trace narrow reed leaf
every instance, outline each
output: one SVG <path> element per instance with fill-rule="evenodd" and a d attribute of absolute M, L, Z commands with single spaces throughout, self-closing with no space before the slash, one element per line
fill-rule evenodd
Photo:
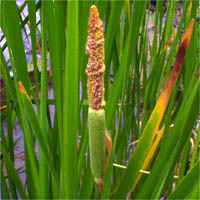
<path fill-rule="evenodd" d="M 191 39 L 190 46 L 189 44 L 188 52 L 185 59 L 184 70 L 184 90 L 186 91 L 187 86 L 188 86 L 192 75 L 194 71 L 196 66 L 195 66 L 198 61 L 198 51 L 199 45 L 198 41 L 199 39 L 199 35 L 197 30 L 198 26 L 194 26 L 193 35 L 193 37 Z M 191 19 L 191 17 L 187 15 L 187 22 L 188 20 L 187 26 Z M 194 5 L 196 4 L 195 2 Z M 190 4 L 191 6 L 191 3 Z"/>
<path fill-rule="evenodd" d="M 154 154 L 156 149 L 159 144 L 164 132 L 165 126 L 163 126 L 161 130 L 159 132 L 155 140 L 155 141 L 150 149 L 148 154 L 141 168 L 141 170 L 146 170 Z M 142 175 L 141 173 L 138 173 L 138 175 L 135 182 L 134 181 L 134 185 L 133 185 L 131 190 L 132 192 L 135 188 L 135 187 L 139 181 Z"/>
<path fill-rule="evenodd" d="M 137 175 L 143 164 L 147 154 L 151 146 L 156 133 L 159 127 L 163 117 L 168 104 L 169 99 L 173 88 L 180 72 L 183 62 L 190 40 L 193 28 L 194 22 L 194 20 L 192 20 L 186 31 L 180 44 L 176 59 L 172 70 L 160 96 L 148 121 L 141 135 L 140 140 L 135 149 L 130 160 L 127 168 L 118 188 L 116 192 L 115 197 L 120 198 L 124 198 L 126 194 L 130 188 L 130 185 L 136 181 Z"/>
<path fill-rule="evenodd" d="M 31 190 L 34 195 L 34 198 L 38 197 L 39 193 L 39 186 L 38 184 L 39 180 L 38 171 L 37 160 L 34 148 L 33 142 L 31 139 L 30 133 L 29 132 L 30 128 L 27 122 L 27 119 L 25 115 L 23 104 L 23 100 L 20 94 L 20 90 L 17 81 L 17 76 L 13 59 L 11 52 L 12 51 L 8 48 L 9 50 L 11 65 L 14 77 L 14 81 L 17 97 L 18 106 L 16 107 L 17 115 L 23 131 L 24 138 L 25 144 L 24 142 L 25 154 L 25 162 L 26 166 L 30 166 L 26 169 L 27 180 L 29 180 L 29 176 L 32 181 L 32 183 L 31 181 L 32 186 Z M 23 89 L 26 91 L 24 87 L 23 85 Z"/>
<path fill-rule="evenodd" d="M 120 96 L 122 91 L 122 84 L 124 79 L 124 75 L 132 60 L 135 56 L 135 52 L 139 33 L 140 28 L 143 16 L 145 11 L 146 5 L 146 1 L 141 2 L 137 1 L 136 1 L 134 5 L 133 16 L 132 15 L 131 26 L 125 44 L 119 68 L 118 69 L 111 91 L 109 95 L 106 107 L 106 126 L 109 130 L 111 127 L 112 121 L 114 118 L 115 110 Z M 138 21 L 137 22 L 137 23 L 134 22 Z"/>
<path fill-rule="evenodd" d="M 88 129 L 86 129 L 86 133 L 85 131 L 83 138 L 84 136 L 83 140 L 80 150 L 79 154 L 78 165 L 78 180 L 80 180 L 81 176 L 81 174 L 83 167 L 85 163 L 86 162 L 87 162 L 85 158 L 86 158 L 87 153 L 88 141 L 88 136 L 89 138 L 88 133 Z"/>
<path fill-rule="evenodd" d="M 172 131 L 167 144 L 162 147 L 167 149 L 162 149 L 160 156 L 160 160 L 162 160 L 162 158 L 167 160 L 165 156 L 170 156 L 172 158 L 171 162 L 167 162 L 169 163 L 168 167 L 170 170 L 168 174 L 168 172 L 160 174 L 159 178 L 157 179 L 158 183 L 161 182 L 163 183 L 160 185 L 159 184 L 154 187 L 154 190 L 151 196 L 151 198 L 158 198 L 160 197 L 166 183 L 167 177 L 169 177 L 172 170 L 175 169 L 176 164 L 181 155 L 182 151 L 184 154 L 184 149 L 191 145 L 190 144 L 190 138 L 192 130 L 195 125 L 195 122 L 198 116 L 199 106 L 199 92 L 200 80 L 193 82 L 192 78 L 191 81 L 188 87 L 178 114 L 176 118 L 175 125 Z M 179 172 L 180 177 L 181 179 L 181 168 Z M 171 149 L 174 153 L 169 153 Z M 198 179 L 198 177 L 194 177 L 194 179 Z M 184 155 L 182 154 L 183 155 L 182 160 L 184 157 Z M 194 74 L 193 72 L 193 76 L 194 78 Z M 184 116 L 184 120 L 183 118 L 182 116 Z M 189 151 L 189 149 L 186 150 Z"/>
<path fill-rule="evenodd" d="M 1 182 L 2 186 L 1 184 L 2 198 L 5 194 L 5 196 L 10 196 L 8 190 L 7 192 L 9 186 L 9 188 L 11 196 L 11 198 L 16 199 L 17 197 L 17 193 L 14 181 L 11 179 L 13 179 L 11 175 L 8 172 L 8 168 L 3 159 L 2 159 L 2 162 L 0 163 L 1 167 Z M 4 145 L 7 152 L 9 151 L 8 145 L 9 145 L 7 140 L 5 136 L 4 130 L 2 124 L 1 125 L 1 141 L 2 145 Z M 4 172 L 6 172 L 3 170 L 6 169 L 7 175 L 7 182 L 6 182 L 5 178 L 6 179 Z M 4 195 L 4 190 L 2 189 L 5 189 L 5 193 Z M 2 158 L 3 158 L 3 154 L 2 153 Z M 13 164 L 13 161 L 10 162 Z M 7 188 L 7 184 L 8 182 L 8 186 Z M 5 168 L 4 167 L 5 165 Z M 7 193 L 9 194 L 6 194 Z"/>
<path fill-rule="evenodd" d="M 168 199 L 198 199 L 200 194 L 199 189 L 199 173 L 200 161 L 198 161 L 194 166 L 187 174 L 182 180 L 176 187 L 174 191 L 166 198 Z M 198 178 L 193 178 L 196 177 Z"/>
<path fill-rule="evenodd" d="M 48 145 L 48 141 L 44 139 L 44 133 L 42 133 L 43 130 L 40 124 L 39 119 L 38 119 L 36 114 L 32 103 L 31 102 L 30 98 L 21 82 L 18 83 L 23 100 L 24 105 L 26 110 L 27 116 L 32 127 L 38 140 L 39 144 L 44 155 L 44 158 L 55 179 L 58 185 L 58 179 L 54 168 L 49 154 Z"/>
<path fill-rule="evenodd" d="M 171 48 L 171 52 L 170 50 L 167 64 L 166 68 L 165 72 L 166 70 L 166 75 L 164 76 L 168 77 L 171 70 L 171 67 L 174 61 L 174 58 L 177 52 L 177 47 L 178 43 L 180 40 L 180 36 L 181 32 L 184 22 L 184 21 L 186 17 L 187 10 L 190 2 L 188 1 L 184 1 L 183 4 L 183 9 L 182 13 L 178 26 L 176 34 L 174 33 L 173 35 L 174 39 L 173 44 Z M 167 80 L 166 78 L 165 82 Z"/>
<path fill-rule="evenodd" d="M 48 95 L 47 90 L 47 60 L 46 41 L 46 29 L 47 31 L 46 24 L 47 26 L 46 20 L 47 22 L 46 13 L 47 9 L 46 8 L 46 1 L 42 2 L 41 13 L 41 21 L 42 41 L 42 62 L 41 81 L 41 92 L 40 99 L 41 97 L 40 106 L 40 117 L 42 132 L 44 140 L 48 141 L 48 137 L 47 132 L 48 134 L 47 127 L 47 104 L 46 100 Z M 48 181 L 49 183 L 48 176 L 48 168 L 47 164 L 45 160 L 45 156 L 42 151 L 40 146 L 40 165 L 39 169 L 40 183 L 40 198 L 47 199 L 49 198 L 49 192 Z"/>
<path fill-rule="evenodd" d="M 11 102 L 11 99 L 9 93 L 7 93 L 6 96 L 6 101 L 7 109 L 6 107 L 7 113 L 7 115 L 11 117 L 7 117 L 7 140 L 8 144 L 7 146 L 7 150 L 9 153 L 9 157 L 12 163 L 14 164 L 15 155 L 14 154 L 14 147 L 13 140 L 14 134 L 13 136 L 14 131 L 14 127 L 12 123 L 12 118 L 13 110 Z M 16 186 L 13 180 L 11 179 L 9 174 L 8 173 L 8 177 L 9 187 L 11 191 L 12 197 L 13 198 L 17 198 L 16 187 Z M 2 137 L 5 131 L 1 130 L 2 132 Z"/>
<path fill-rule="evenodd" d="M 200 80 L 196 81 L 194 85 L 193 79 L 189 85 L 185 94 L 175 120 L 173 129 L 170 135 L 167 139 L 165 144 L 161 147 L 159 159 L 155 163 L 151 173 L 147 178 L 138 194 L 137 198 L 159 198 L 162 192 L 168 177 L 171 170 L 173 170 L 178 159 L 182 151 L 191 132 L 191 130 L 194 126 L 195 120 L 197 117 L 199 108 L 198 97 L 198 91 Z M 150 183 L 154 182 L 156 179 L 156 184 L 152 185 Z M 168 161 L 166 165 L 166 160 Z"/>
<path fill-rule="evenodd" d="M 3 173 L 3 163 L 1 160 L 0 166 L 1 170 L 0 168 L 1 172 L 0 171 L 1 180 L 1 198 L 4 199 L 10 199 L 9 191 L 8 188 L 5 177 Z"/>
<path fill-rule="evenodd" d="M 0 50 L 0 68 L 1 76 L 5 84 L 5 86 L 8 92 L 9 93 L 11 98 L 12 98 L 12 100 L 16 99 L 16 92 L 14 88 L 12 80 L 10 76 L 7 64 L 5 60 L 5 58 L 3 54 L 2 47 Z"/>
<path fill-rule="evenodd" d="M 109 62 L 111 55 L 113 43 L 118 26 L 119 28 L 120 22 L 120 17 L 122 9 L 124 2 L 124 1 L 114 1 L 111 3 L 111 7 L 109 19 L 106 31 L 105 38 L 105 63 L 106 67 L 105 76 L 105 93 L 109 92 L 108 91 L 108 87 L 110 79 L 110 64 Z M 105 96 L 107 97 L 106 93 Z"/>
<path fill-rule="evenodd" d="M 91 170 L 90 165 L 88 165 L 85 171 L 85 172 L 82 185 L 79 197 L 79 199 L 90 199 L 91 197 L 92 192 L 94 185 L 94 178 L 92 174 L 91 175 Z"/>
<path fill-rule="evenodd" d="M 177 180 L 176 184 L 179 184 L 183 177 L 184 177 L 186 170 L 187 172 L 188 163 L 188 159 L 191 149 L 191 141 L 188 139 L 186 143 L 182 153 L 182 157 L 180 163 L 179 175 Z M 190 138 L 192 133 L 192 131 L 189 135 Z M 169 192 L 170 193 L 171 193 L 170 189 Z"/>
<path fill-rule="evenodd" d="M 191 163 L 190 168 L 192 168 L 197 160 L 198 160 L 198 148 L 200 141 L 200 125 L 197 132 L 196 140 L 195 138 L 195 143 L 192 154 Z"/>
<path fill-rule="evenodd" d="M 112 140 L 108 131 L 106 129 L 105 133 L 106 139 L 106 144 L 108 152 L 108 154 L 106 158 L 106 161 L 104 171 L 104 176 L 106 176 L 108 164 L 109 164 L 110 157 L 112 150 Z"/>
<path fill-rule="evenodd" d="M 112 175 L 113 173 L 113 165 L 115 157 L 115 155 L 117 148 L 117 141 L 119 134 L 119 125 L 118 123 L 118 128 L 116 133 L 114 137 L 113 145 L 112 146 L 112 150 L 110 154 L 109 162 L 108 163 L 107 170 L 104 182 L 104 185 L 101 198 L 104 199 L 108 199 L 110 195 L 110 191 L 111 183 L 110 185 Z M 120 111 L 119 120 L 120 122 L 121 117 L 121 113 Z"/>
<path fill-rule="evenodd" d="M 102 19 L 105 17 L 109 3 L 109 1 L 104 1 L 98 0 L 96 3 L 97 8 L 98 6 L 99 12 L 99 18 Z M 94 2 L 95 4 L 95 1 Z"/>
<path fill-rule="evenodd" d="M 65 5 L 63 1 L 59 1 L 47 1 L 45 6 L 47 10 L 46 15 L 46 23 L 48 42 L 49 51 L 50 59 L 52 74 L 53 90 L 55 109 L 54 125 L 54 129 L 52 139 L 55 142 L 52 145 L 55 150 L 53 155 L 55 155 L 53 159 L 58 161 L 56 163 L 60 170 L 59 178 L 61 182 L 64 177 L 64 171 L 63 164 L 64 160 L 63 152 L 64 154 L 63 147 L 63 90 L 64 86 L 63 82 L 63 78 L 65 50 L 65 15 L 64 11 Z M 59 152 L 59 160 L 56 155 L 57 155 L 56 150 L 58 146 Z M 53 195 L 55 199 L 59 197 Z"/>
<path fill-rule="evenodd" d="M 170 73 L 169 77 L 167 81 L 163 90 L 163 93 L 167 93 L 165 102 L 166 100 L 167 102 L 171 94 L 171 92 L 179 74 L 184 60 L 184 58 L 186 54 L 190 41 L 193 30 L 194 22 L 195 22 L 194 19 L 192 19 L 183 37 L 179 46 L 176 58 L 173 69 L 172 70 Z"/>
<path fill-rule="evenodd" d="M 12 53 L 14 60 L 17 73 L 19 80 L 21 80 L 25 86 L 29 94 L 30 90 L 30 81 L 27 68 L 26 59 L 22 37 L 20 26 L 18 10 L 16 3 L 17 2 L 11 1 L 2 1 L 1 4 L 1 8 L 3 19 L 2 28 L 7 40 L 7 42 L 12 51 Z"/>
<path fill-rule="evenodd" d="M 64 81 L 65 79 L 64 96 L 64 127 L 63 134 L 64 132 L 63 140 L 64 154 L 62 159 L 64 160 L 64 174 L 63 181 L 61 178 L 61 186 L 64 193 L 64 198 L 72 199 L 77 197 L 77 191 L 78 187 L 77 180 L 77 146 L 78 124 L 78 120 L 79 112 L 78 114 L 79 96 L 79 83 L 78 76 L 79 72 L 78 65 L 78 59 L 79 61 L 78 52 L 79 48 L 78 41 L 78 1 L 68 1 L 67 8 L 67 24 L 66 31 L 67 29 L 66 36 L 66 57 L 65 70 L 65 74 Z"/>
<path fill-rule="evenodd" d="M 166 16 L 168 20 L 167 19 L 166 23 L 163 33 L 164 34 L 163 37 L 164 41 L 163 39 L 164 44 L 166 43 L 169 37 L 172 33 L 172 26 L 171 26 L 173 19 L 176 6 L 177 2 L 176 1 L 173 1 L 169 2 L 169 4 L 167 8 L 167 16 Z"/>
<path fill-rule="evenodd" d="M 62 145 L 63 137 L 63 118 L 62 120 L 63 112 L 63 79 L 64 61 L 65 51 L 62 50 L 65 49 L 64 40 L 64 17 L 63 2 L 61 1 L 47 1 L 45 6 L 46 6 L 47 11 L 45 15 L 46 20 L 46 24 L 48 40 L 50 59 L 52 74 L 53 88 L 55 100 L 55 113 L 57 120 L 58 125 L 59 145 L 60 149 L 59 150 L 62 155 L 62 151 L 63 143 Z"/>
<path fill-rule="evenodd" d="M 31 23 L 29 25 L 31 38 L 32 54 L 34 70 L 34 78 L 37 92 L 36 94 L 38 98 L 39 92 L 39 72 L 37 64 L 37 56 L 36 39 L 36 4 L 35 0 L 31 1 L 26 2 L 28 3 L 29 22 Z"/>
<path fill-rule="evenodd" d="M 7 174 L 8 172 L 11 176 L 16 186 L 20 196 L 23 199 L 27 199 L 28 197 L 24 187 L 18 174 L 16 170 L 13 165 L 13 164 L 10 160 L 5 148 L 4 144 L 2 144 L 1 147 L 3 155 L 8 171 Z"/>

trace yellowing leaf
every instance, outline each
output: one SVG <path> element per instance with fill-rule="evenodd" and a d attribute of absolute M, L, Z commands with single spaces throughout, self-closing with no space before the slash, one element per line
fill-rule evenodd
<path fill-rule="evenodd" d="M 173 89 L 179 74 L 188 48 L 192 33 L 194 24 L 194 19 L 192 19 L 181 41 L 176 58 L 173 69 L 171 71 L 166 83 L 160 96 L 147 123 L 142 133 L 138 143 L 133 153 L 128 166 L 120 183 L 115 194 L 115 197 L 120 198 L 124 198 L 127 193 L 130 189 L 133 184 L 137 181 L 138 174 L 139 174 L 141 169 L 145 162 L 145 160 L 151 147 L 157 131 L 163 118 L 165 112 L 171 95 Z"/>

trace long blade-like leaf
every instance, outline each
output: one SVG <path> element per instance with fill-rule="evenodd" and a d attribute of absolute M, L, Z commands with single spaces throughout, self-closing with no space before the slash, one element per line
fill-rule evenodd
<path fill-rule="evenodd" d="M 147 154 L 151 146 L 156 133 L 159 127 L 163 117 L 168 104 L 169 99 L 172 91 L 181 69 L 183 62 L 190 40 L 192 33 L 194 22 L 194 20 L 192 20 L 180 44 L 175 63 L 173 68 L 160 96 L 150 117 L 141 135 L 139 143 L 133 153 L 131 159 L 120 184 L 116 192 L 115 196 L 118 198 L 124 198 L 126 194 L 129 190 L 132 183 L 134 183 L 141 168 Z"/>
<path fill-rule="evenodd" d="M 199 174 L 200 162 L 199 160 L 195 165 L 188 173 L 183 179 L 180 183 L 167 199 L 198 199 L 199 197 L 199 182 L 200 178 Z M 196 177 L 198 178 L 193 178 Z"/>
<path fill-rule="evenodd" d="M 19 83 L 18 83 L 23 100 L 24 105 L 26 109 L 27 116 L 32 126 L 33 130 L 34 130 L 40 146 L 43 154 L 44 154 L 44 158 L 55 179 L 57 182 L 58 185 L 58 179 L 55 170 L 51 161 L 48 149 L 48 141 L 44 139 L 44 135 L 43 130 L 40 124 L 39 119 L 38 119 L 36 114 L 32 103 L 30 98 L 27 93 L 24 87 L 20 81 Z"/>
<path fill-rule="evenodd" d="M 3 17 L 3 21 L 2 25 L 3 31 L 6 37 L 8 43 L 12 51 L 13 56 L 18 77 L 23 83 L 29 94 L 30 90 L 30 81 L 27 68 L 26 59 L 22 37 L 19 21 L 18 9 L 15 1 L 2 1 L 1 4 L 1 9 Z"/>
<path fill-rule="evenodd" d="M 133 14 L 131 27 L 129 31 L 128 38 L 127 36 L 126 42 L 121 60 L 121 62 L 116 76 L 107 102 L 106 109 L 106 124 L 108 129 L 110 129 L 110 128 L 113 118 L 118 101 L 122 91 L 122 84 L 124 79 L 124 75 L 128 66 L 130 66 L 131 61 L 135 55 L 136 46 L 137 44 L 137 40 L 139 33 L 140 26 L 145 9 L 146 5 L 146 1 L 142 2 L 136 1 L 134 5 L 134 9 Z M 134 22 L 138 21 L 137 22 L 137 23 Z"/>
<path fill-rule="evenodd" d="M 11 176 L 13 180 L 14 181 L 20 195 L 22 199 L 27 199 L 28 197 L 26 192 L 21 181 L 17 172 L 13 165 L 13 164 L 10 160 L 8 155 L 5 149 L 4 144 L 2 144 L 1 148 L 3 153 L 4 159 L 7 166 L 8 172 Z"/>
<path fill-rule="evenodd" d="M 76 198 L 77 194 L 77 143 L 78 121 L 78 115 L 79 117 L 78 109 L 79 87 L 78 74 L 79 70 L 78 69 L 78 36 L 78 1 L 68 1 L 67 8 L 67 18 L 66 51 L 65 76 L 64 99 L 64 136 L 63 140 L 64 152 L 64 178 L 61 183 L 61 187 L 65 189 L 64 197 L 69 199 Z"/>

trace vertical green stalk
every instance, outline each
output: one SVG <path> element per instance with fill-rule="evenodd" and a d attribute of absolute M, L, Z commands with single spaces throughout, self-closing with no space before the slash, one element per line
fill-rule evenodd
<path fill-rule="evenodd" d="M 89 141 L 90 157 L 91 171 L 97 184 L 102 184 L 103 180 L 105 161 L 105 113 L 104 108 L 105 104 L 104 97 L 104 73 L 105 69 L 104 60 L 104 47 L 103 26 L 103 22 L 100 20 L 98 10 L 96 6 L 92 6 L 90 10 L 90 15 L 88 24 L 89 26 L 88 33 L 88 37 L 86 47 L 86 52 L 89 56 L 89 58 L 87 66 L 86 71 L 88 78 L 87 88 L 88 90 L 88 99 L 89 111 L 88 115 L 89 133 Z"/>
<path fill-rule="evenodd" d="M 2 161 L 0 164 L 0 168 L 1 172 L 0 170 L 1 181 L 0 179 L 1 185 L 1 195 L 2 199 L 10 199 L 10 196 L 8 188 L 4 175 L 3 170 L 3 166 L 4 168 Z"/>
<path fill-rule="evenodd" d="M 13 112 L 11 107 L 10 100 L 11 102 L 10 94 L 8 93 L 6 93 L 6 101 L 8 116 L 11 116 L 7 118 L 7 133 L 8 143 L 8 147 L 7 149 L 9 153 L 10 160 L 13 164 L 13 166 L 15 161 L 14 158 L 14 151 L 13 136 L 13 132 L 12 117 L 11 117 Z M 12 194 L 12 198 L 16 198 L 17 196 L 16 191 L 16 187 L 13 181 L 11 180 L 9 184 Z"/>
<path fill-rule="evenodd" d="M 34 75 L 36 90 L 37 92 L 35 93 L 37 98 L 39 98 L 39 71 L 37 65 L 37 57 L 36 40 L 36 4 L 35 0 L 34 0 L 26 2 L 28 3 L 29 23 L 30 21 L 30 31 L 32 47 L 32 54 L 34 70 Z M 37 100 L 36 102 L 38 107 L 39 107 L 38 104 L 39 104 Z"/>
<path fill-rule="evenodd" d="M 193 166 L 194 167 L 196 161 L 199 159 L 198 148 L 200 141 L 200 126 L 199 126 L 197 134 L 195 141 L 195 143 L 192 154 L 190 168 L 191 170 Z"/>
<path fill-rule="evenodd" d="M 53 141 L 51 148 L 53 152 L 53 160 L 55 164 L 57 169 L 60 168 L 60 173 L 59 175 L 60 179 L 64 179 L 63 170 L 63 157 L 64 159 L 63 152 L 63 87 L 64 89 L 63 80 L 64 76 L 63 75 L 65 51 L 65 45 L 64 38 L 65 40 L 64 21 L 64 2 L 59 0 L 53 1 L 46 1 L 46 16 L 48 20 L 46 21 L 47 25 L 46 26 L 47 30 L 48 44 L 50 56 L 50 61 L 52 73 L 53 93 L 54 93 L 55 105 L 54 129 L 51 140 Z M 58 198 L 57 194 L 59 193 L 55 191 L 55 182 L 52 178 L 52 190 L 53 198 Z M 59 156 L 57 158 L 57 147 Z"/>
<path fill-rule="evenodd" d="M 23 130 L 25 143 L 24 145 L 25 149 L 25 155 L 26 161 L 25 159 L 26 165 L 26 166 L 30 164 L 30 168 L 28 169 L 26 173 L 27 179 L 31 179 L 33 182 L 32 192 L 35 194 L 35 198 L 38 198 L 39 196 L 39 186 L 38 184 L 39 180 L 37 164 L 37 159 L 34 151 L 34 147 L 30 136 L 29 134 L 29 130 L 27 124 L 26 116 L 24 112 L 23 101 L 20 94 L 20 91 L 17 85 L 18 85 L 17 80 L 17 74 L 15 70 L 14 60 L 13 60 L 10 48 L 9 49 L 9 50 L 11 65 L 13 73 L 16 90 L 18 105 L 19 111 L 17 108 L 18 116 L 19 120 Z M 32 174 L 27 173 L 28 171 L 29 169 L 31 173 Z"/>
<path fill-rule="evenodd" d="M 64 151 L 62 160 L 64 161 L 64 177 L 61 177 L 61 189 L 64 194 L 64 198 L 69 199 L 76 198 L 78 192 L 77 175 L 77 144 L 78 124 L 78 120 L 79 112 L 78 114 L 79 96 L 79 86 L 78 73 L 79 75 L 78 66 L 78 58 L 79 60 L 78 53 L 79 49 L 78 40 L 78 1 L 68 1 L 67 8 L 67 24 L 66 31 L 67 29 L 66 36 L 66 57 L 65 70 L 65 74 L 64 81 L 65 79 L 64 96 L 64 129 L 63 134 L 64 132 L 63 145 Z"/>
<path fill-rule="evenodd" d="M 5 162 L 6 165 L 5 165 L 7 173 L 7 181 L 9 186 L 10 192 L 11 195 L 13 199 L 17 198 L 16 186 L 13 179 L 12 180 L 12 176 L 9 173 L 9 169 L 6 163 L 6 160 Z M 7 142 L 4 131 L 3 126 L 3 124 L 1 124 L 1 142 L 2 144 L 1 149 L 3 149 L 5 145 L 6 152 L 9 152 L 10 151 L 9 147 L 9 143 L 7 143 Z M 2 173 L 1 177 L 1 184 L 2 184 L 1 189 L 3 191 L 2 189 L 3 185 L 7 187 L 7 184 L 2 183 L 2 182 L 5 177 L 4 178 L 4 173 Z M 12 164 L 13 166 L 14 164 L 15 163 L 11 160 L 11 156 L 9 156 L 9 159 Z M 2 172 L 3 172 L 4 165 L 4 161 L 2 161 Z M 4 195 L 2 193 L 2 199 Z M 5 188 L 4 188 L 5 190 L 7 189 Z M 4 154 L 3 157 L 4 159 Z"/>
<path fill-rule="evenodd" d="M 20 25 L 18 9 L 15 1 L 1 1 L 1 9 L 0 9 L 2 14 L 1 23 L 1 27 L 4 33 L 9 47 L 12 50 L 12 54 L 15 65 L 16 70 L 18 79 L 22 81 L 28 93 L 30 93 L 30 81 L 27 68 L 26 59 L 24 48 L 24 46 L 22 36 Z"/>
<path fill-rule="evenodd" d="M 47 128 L 46 124 L 47 122 L 46 97 L 47 87 L 46 83 L 47 77 L 47 73 L 46 68 L 47 70 L 46 55 L 46 31 L 45 12 L 46 12 L 45 5 L 45 1 L 43 1 L 42 4 L 41 10 L 41 14 L 42 42 L 42 66 L 41 89 L 41 93 L 40 110 L 40 114 L 41 126 L 43 130 L 42 132 L 45 139 L 48 140 L 47 133 Z M 48 168 L 45 160 L 44 155 L 41 149 L 40 150 L 40 172 L 39 170 L 40 178 L 40 198 L 44 198 L 45 199 L 49 197 L 48 186 L 49 185 L 48 178 Z"/>

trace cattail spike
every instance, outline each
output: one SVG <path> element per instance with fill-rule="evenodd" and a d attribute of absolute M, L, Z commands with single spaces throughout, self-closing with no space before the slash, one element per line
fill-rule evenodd
<path fill-rule="evenodd" d="M 105 104 L 104 97 L 104 73 L 105 69 L 104 60 L 104 45 L 103 26 L 103 22 L 99 19 L 99 15 L 97 7 L 93 5 L 90 10 L 90 15 L 88 23 L 89 28 L 88 31 L 88 35 L 86 47 L 86 53 L 89 57 L 88 64 L 87 63 L 86 73 L 88 77 L 87 89 L 88 93 L 88 99 L 89 111 L 88 115 L 89 137 L 90 163 L 92 175 L 94 176 L 95 182 L 99 185 L 100 193 L 103 185 L 103 181 L 105 162 L 106 159 L 105 154 L 105 150 L 106 146 L 105 141 L 105 113 L 104 108 Z"/>
<path fill-rule="evenodd" d="M 105 69 L 104 60 L 104 43 L 103 28 L 103 24 L 101 20 L 99 19 L 99 15 L 97 7 L 93 5 L 90 10 L 90 15 L 88 25 L 89 25 L 87 42 L 86 47 L 86 53 L 89 57 L 88 64 L 87 63 L 86 73 L 88 77 L 88 82 L 87 86 L 88 90 L 88 103 L 90 107 L 96 110 L 103 108 L 105 106 L 104 95 L 104 77 L 103 79 Z"/>

